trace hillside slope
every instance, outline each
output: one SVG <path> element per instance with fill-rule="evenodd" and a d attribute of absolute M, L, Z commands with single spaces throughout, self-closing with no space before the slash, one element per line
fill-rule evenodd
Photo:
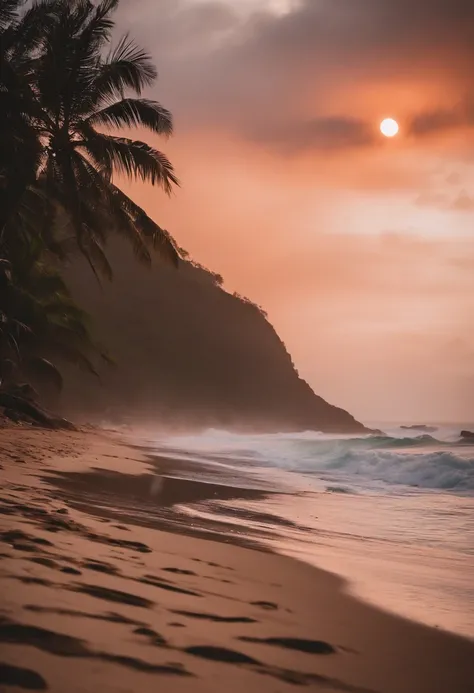
<path fill-rule="evenodd" d="M 148 271 L 129 260 L 129 250 L 116 243 L 108 250 L 115 273 L 115 282 L 100 289 L 87 268 L 79 263 L 71 268 L 68 280 L 77 300 L 93 315 L 95 333 L 102 344 L 106 345 L 117 366 L 101 368 L 102 385 L 90 377 L 68 371 L 63 399 L 67 413 L 87 412 L 87 414 L 150 417 L 177 424 L 250 428 L 257 430 L 314 430 L 348 432 L 361 432 L 365 428 L 345 411 L 330 405 L 314 393 L 306 382 L 299 378 L 288 352 L 272 326 L 256 306 L 226 292 L 220 287 L 218 276 L 184 261 L 178 271 L 159 265 Z"/>

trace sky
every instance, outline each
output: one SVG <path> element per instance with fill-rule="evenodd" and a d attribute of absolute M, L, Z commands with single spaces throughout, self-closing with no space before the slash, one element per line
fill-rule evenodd
<path fill-rule="evenodd" d="M 173 112 L 176 132 L 170 141 L 146 140 L 162 149 L 173 161 L 182 185 L 169 200 L 157 190 L 134 184 L 133 196 L 197 260 L 224 276 L 226 289 L 246 295 L 265 308 L 300 372 L 318 394 L 364 421 L 437 422 L 474 420 L 474 2 L 467 0 L 122 0 L 118 18 L 119 27 L 130 32 L 154 57 L 161 77 L 149 94 Z M 381 137 L 378 127 L 383 117 L 397 118 L 401 134 L 392 140 Z"/>

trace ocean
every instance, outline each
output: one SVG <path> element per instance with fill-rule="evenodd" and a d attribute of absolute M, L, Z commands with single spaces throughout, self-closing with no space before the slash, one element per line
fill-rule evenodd
<path fill-rule="evenodd" d="M 436 627 L 474 638 L 474 445 L 460 442 L 459 432 L 463 427 L 473 431 L 474 425 L 438 426 L 428 432 L 378 424 L 385 434 L 359 437 L 323 435 L 319 433 L 248 435 L 210 429 L 198 435 L 148 438 L 148 444 L 163 456 L 203 464 L 203 482 L 210 464 L 223 483 L 272 491 L 263 501 L 212 501 L 196 506 L 185 506 L 180 509 L 191 516 L 208 516 L 234 523 L 238 532 L 261 531 L 262 540 L 274 550 L 338 574 L 346 580 L 347 589 L 360 598 L 399 615 Z"/>

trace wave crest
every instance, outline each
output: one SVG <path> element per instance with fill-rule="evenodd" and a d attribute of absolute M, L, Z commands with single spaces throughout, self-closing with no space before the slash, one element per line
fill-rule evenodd
<path fill-rule="evenodd" d="M 332 436 L 316 433 L 247 435 L 210 430 L 199 436 L 181 438 L 180 445 L 184 449 L 196 451 L 203 458 L 216 457 L 237 463 L 245 461 L 261 466 L 273 467 L 316 476 L 331 484 L 332 488 L 352 486 L 370 488 L 381 483 L 391 486 L 406 486 L 424 489 L 451 491 L 461 493 L 474 492 L 474 457 L 469 457 L 465 444 L 439 440 L 428 434 L 401 438 L 388 435 L 375 435 L 356 438 Z"/>

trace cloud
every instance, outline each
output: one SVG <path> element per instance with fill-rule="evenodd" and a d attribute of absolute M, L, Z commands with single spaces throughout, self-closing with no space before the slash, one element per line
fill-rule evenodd
<path fill-rule="evenodd" d="M 474 3 L 470 0 L 334 0 L 302 0 L 285 13 L 258 10 L 249 15 L 235 10 L 231 5 L 216 1 L 170 0 L 141 0 L 139 12 L 137 2 L 124 3 L 122 16 L 137 37 L 154 52 L 162 77 L 158 92 L 177 116 L 178 126 L 187 130 L 224 129 L 254 142 L 288 152 L 291 148 L 330 149 L 371 145 L 369 106 L 365 92 L 372 83 L 376 95 L 395 82 L 406 102 L 399 105 L 414 112 L 408 132 L 418 136 L 474 122 L 474 109 L 466 107 L 467 94 L 474 89 L 474 45 L 471 28 L 474 24 Z M 430 84 L 437 86 L 439 103 L 420 104 L 419 100 Z"/>
<path fill-rule="evenodd" d="M 463 192 L 451 202 L 451 209 L 457 211 L 470 212 L 474 212 L 474 196 L 469 195 L 465 192 Z"/>
<path fill-rule="evenodd" d="M 474 126 L 474 99 L 469 98 L 459 105 L 450 109 L 438 109 L 422 113 L 417 115 L 412 119 L 409 130 L 413 135 L 425 135 L 452 129 L 458 127 L 470 127 Z"/>
<path fill-rule="evenodd" d="M 198 259 L 222 273 L 228 286 L 264 305 L 303 374 L 320 393 L 364 417 L 463 418 L 472 410 L 473 363 L 467 356 L 474 344 L 468 328 L 474 308 L 474 249 L 469 232 L 470 218 L 453 210 L 469 211 L 473 205 L 468 128 L 471 124 L 470 96 L 474 95 L 474 0 L 295 0 L 287 14 L 263 10 L 264 0 L 253 1 L 233 0 L 122 0 L 119 13 L 123 26 L 152 52 L 161 76 L 152 94 L 174 112 L 177 135 L 165 148 L 184 183 L 178 197 L 169 201 L 142 186 L 134 186 L 132 195 Z M 394 141 L 381 140 L 376 124 L 390 114 L 400 119 L 402 136 Z M 408 229 L 397 236 L 379 236 L 387 228 Z M 414 191 L 423 191 L 416 204 L 434 208 L 420 211 L 413 204 Z M 460 369 L 455 383 L 448 367 Z"/>
<path fill-rule="evenodd" d="M 419 195 L 415 200 L 415 204 L 420 207 L 429 207 L 443 211 L 474 212 L 474 196 L 469 195 L 466 191 L 462 191 L 454 196 L 445 193 L 437 192 L 426 192 Z"/>
<path fill-rule="evenodd" d="M 310 120 L 297 120 L 279 127 L 269 127 L 256 130 L 254 136 L 258 141 L 270 144 L 276 148 L 295 153 L 305 149 L 334 150 L 373 145 L 375 141 L 373 130 L 370 124 L 360 119 L 340 116 L 315 118 Z"/>

